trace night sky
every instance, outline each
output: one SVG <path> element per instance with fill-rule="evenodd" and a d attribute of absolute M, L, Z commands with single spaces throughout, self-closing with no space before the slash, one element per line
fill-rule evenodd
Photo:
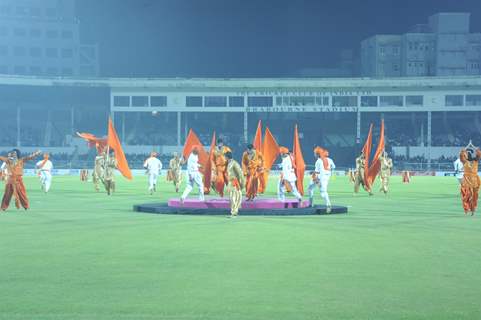
<path fill-rule="evenodd" d="M 401 34 L 415 24 L 426 23 L 429 15 L 439 12 L 471 12 L 471 32 L 481 32 L 481 0 L 257 0 L 77 0 L 77 15 L 81 21 L 81 37 L 84 42 L 99 44 L 101 76 L 174 77 L 277 77 L 296 76 L 300 68 L 335 67 L 341 49 L 354 49 L 358 55 L 361 40 L 375 34 Z"/>

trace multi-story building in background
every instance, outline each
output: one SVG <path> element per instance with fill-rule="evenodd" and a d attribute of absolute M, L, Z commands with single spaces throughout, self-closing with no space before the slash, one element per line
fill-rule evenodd
<path fill-rule="evenodd" d="M 96 76 L 98 72 L 97 46 L 93 45 L 84 45 L 80 43 L 79 28 L 79 22 L 75 14 L 75 0 L 0 0 L 0 74 L 36 75 L 57 76 Z"/>
<path fill-rule="evenodd" d="M 375 35 L 361 42 L 361 72 L 363 76 L 372 77 L 424 76 L 481 75 L 481 33 L 470 33 L 470 13 L 439 13 L 429 17 L 428 25 L 417 25 L 408 32 L 402 35 Z"/>

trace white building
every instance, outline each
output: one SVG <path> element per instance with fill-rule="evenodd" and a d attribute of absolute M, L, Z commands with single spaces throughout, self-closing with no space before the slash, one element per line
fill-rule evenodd
<path fill-rule="evenodd" d="M 430 17 L 428 25 L 417 25 L 409 32 L 402 35 L 376 35 L 361 42 L 361 71 L 363 76 L 372 77 L 427 76 L 481 75 L 481 33 L 471 33 L 469 28 L 470 18 L 470 13 L 439 13 Z"/>
<path fill-rule="evenodd" d="M 98 72 L 97 51 L 96 46 L 80 45 L 79 30 L 79 22 L 75 15 L 75 0 L 0 0 L 0 74 L 62 76 L 96 76 Z"/>

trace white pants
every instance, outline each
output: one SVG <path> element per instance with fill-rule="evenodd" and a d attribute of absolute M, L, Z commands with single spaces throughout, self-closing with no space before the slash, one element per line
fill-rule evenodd
<path fill-rule="evenodd" d="M 42 187 L 45 192 L 48 192 L 51 186 L 52 178 L 51 172 L 49 171 L 41 170 L 40 173 L 40 180 Z"/>
<path fill-rule="evenodd" d="M 149 182 L 149 191 L 153 191 L 154 190 L 157 183 L 158 178 L 158 174 L 156 173 L 150 173 L 148 174 Z"/>
<path fill-rule="evenodd" d="M 278 189 L 278 199 L 281 201 L 285 201 L 286 188 L 284 184 L 284 180 L 282 180 L 279 182 Z M 303 198 L 302 197 L 297 189 L 296 182 L 297 181 L 288 181 L 291 187 L 292 193 L 296 198 L 296 199 L 300 200 Z"/>
<path fill-rule="evenodd" d="M 201 174 L 197 172 L 198 173 L 188 174 L 188 179 L 186 187 L 182 195 L 181 199 L 184 201 L 193 189 L 195 183 L 198 187 L 199 191 L 199 199 L 200 201 L 204 201 L 204 186 Z"/>
<path fill-rule="evenodd" d="M 314 191 L 317 185 L 318 186 L 319 186 L 321 197 L 324 199 L 326 206 L 330 207 L 332 205 L 331 204 L 327 190 L 330 176 L 327 175 L 319 177 L 319 181 L 317 182 L 312 181 L 309 185 L 308 189 L 310 205 L 312 206 L 313 204 Z"/>

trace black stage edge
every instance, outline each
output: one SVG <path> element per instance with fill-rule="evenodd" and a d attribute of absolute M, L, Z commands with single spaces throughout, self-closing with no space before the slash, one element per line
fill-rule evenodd
<path fill-rule="evenodd" d="M 184 208 L 169 207 L 166 203 L 150 203 L 146 204 L 134 205 L 133 210 L 139 212 L 157 214 L 169 214 L 192 215 L 230 215 L 230 209 L 206 209 Z M 279 209 L 268 209 L 258 210 L 260 209 L 239 210 L 239 215 L 248 216 L 296 216 L 319 215 L 327 215 L 327 206 L 313 206 L 315 207 L 301 208 Z M 348 208 L 344 206 L 331 206 L 331 214 L 340 214 L 348 212 Z"/>

